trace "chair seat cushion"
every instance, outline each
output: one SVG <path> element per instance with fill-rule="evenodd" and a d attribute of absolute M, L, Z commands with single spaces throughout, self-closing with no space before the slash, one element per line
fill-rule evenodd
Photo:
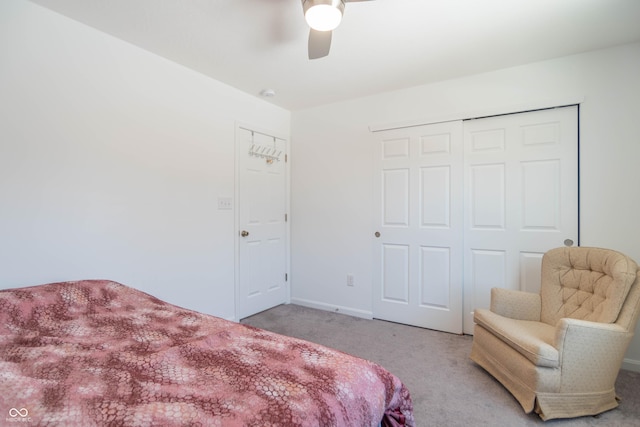
<path fill-rule="evenodd" d="M 554 368 L 560 365 L 558 350 L 553 345 L 556 328 L 545 323 L 533 321 L 513 319 L 501 316 L 486 309 L 476 309 L 474 316 L 474 322 L 485 328 L 521 354 L 537 366 Z"/>

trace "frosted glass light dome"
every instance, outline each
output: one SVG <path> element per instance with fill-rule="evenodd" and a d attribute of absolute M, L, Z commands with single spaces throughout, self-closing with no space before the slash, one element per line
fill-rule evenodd
<path fill-rule="evenodd" d="M 344 3 L 340 0 L 307 0 L 304 5 L 305 7 L 305 18 L 309 26 L 315 30 L 320 31 L 330 31 L 336 28 L 340 23 L 342 18 L 344 7 Z"/>

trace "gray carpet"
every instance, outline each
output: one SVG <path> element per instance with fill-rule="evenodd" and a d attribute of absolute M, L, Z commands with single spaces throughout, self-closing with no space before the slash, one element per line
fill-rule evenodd
<path fill-rule="evenodd" d="M 640 373 L 621 370 L 616 385 L 616 390 L 622 401 L 619 407 L 595 417 L 584 417 L 572 419 L 543 421 L 535 414 L 525 414 L 517 402 L 503 387 L 481 368 L 468 359 L 473 337 L 450 334 L 378 320 L 367 320 L 340 314 L 293 305 L 282 305 L 242 320 L 241 323 L 325 345 L 380 364 L 400 378 L 411 392 L 417 426 L 550 426 L 554 427 L 601 426 L 640 426 Z"/>

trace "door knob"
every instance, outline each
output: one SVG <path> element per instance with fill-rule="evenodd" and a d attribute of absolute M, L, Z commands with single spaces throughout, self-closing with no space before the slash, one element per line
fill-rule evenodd
<path fill-rule="evenodd" d="M 374 233 L 374 234 L 376 238 L 379 238 L 381 235 L 381 233 L 377 231 Z"/>
<path fill-rule="evenodd" d="M 564 245 L 568 247 L 572 246 L 574 242 L 573 241 L 572 239 L 565 239 L 564 241 Z"/>
<path fill-rule="evenodd" d="M 247 237 L 249 234 L 249 232 L 245 230 L 242 230 L 240 234 L 243 237 Z"/>

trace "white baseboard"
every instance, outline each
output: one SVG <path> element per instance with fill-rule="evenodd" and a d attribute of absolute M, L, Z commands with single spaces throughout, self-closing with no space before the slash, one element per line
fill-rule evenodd
<path fill-rule="evenodd" d="M 296 298 L 291 298 L 291 303 L 294 304 L 311 308 L 353 316 L 366 319 L 373 319 L 373 312 L 336 305 L 334 305 L 308 300 Z"/>
<path fill-rule="evenodd" d="M 635 372 L 640 372 L 640 360 L 629 359 L 625 358 L 622 365 L 622 369 Z"/>

